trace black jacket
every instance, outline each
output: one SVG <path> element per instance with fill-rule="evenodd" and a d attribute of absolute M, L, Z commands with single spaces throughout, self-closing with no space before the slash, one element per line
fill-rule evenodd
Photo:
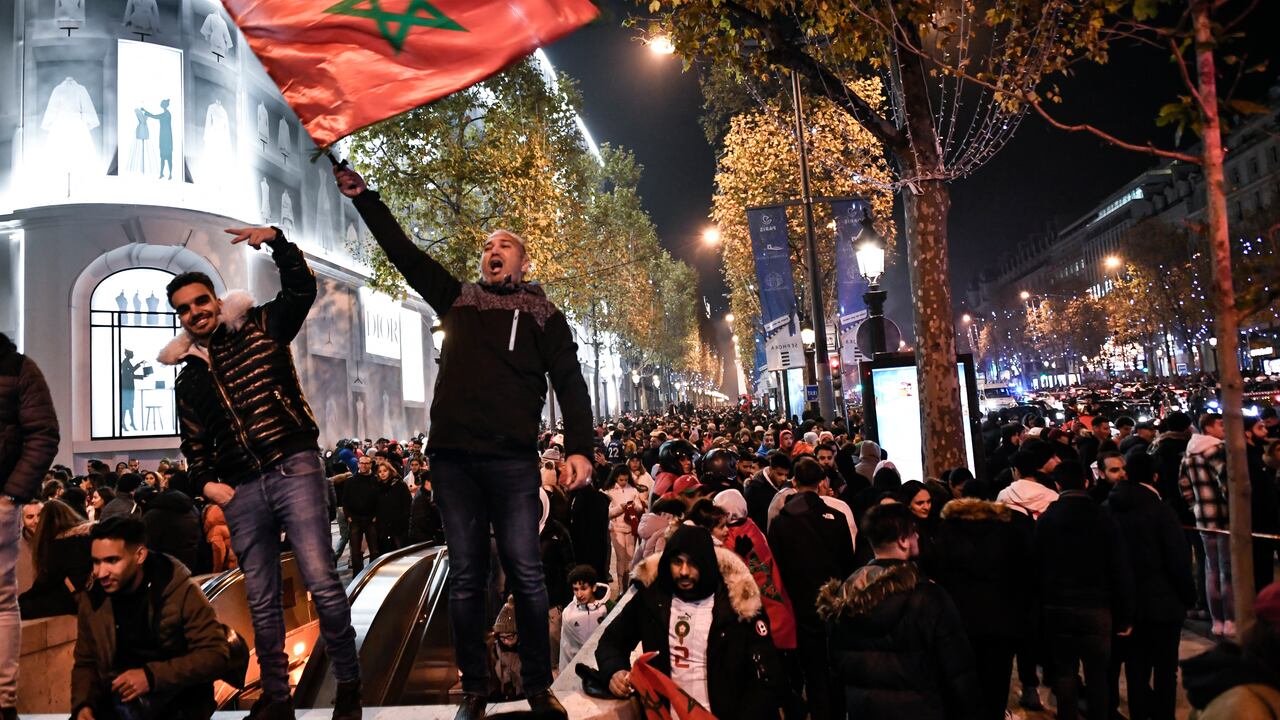
<path fill-rule="evenodd" d="M 848 577 L 854 567 L 852 541 L 845 517 L 827 505 L 815 492 L 800 492 L 789 498 L 769 528 L 767 538 L 787 592 L 792 601 L 798 628 L 811 631 L 821 631 L 822 624 L 818 617 L 815 603 L 819 588 L 831 580 Z"/>
<path fill-rule="evenodd" d="M 411 506 L 409 532 L 409 543 L 427 542 L 439 544 L 444 542 L 444 537 L 442 521 L 439 510 L 432 498 L 432 493 L 424 489 L 420 489 L 413 498 Z"/>
<path fill-rule="evenodd" d="M 317 450 L 318 428 L 303 394 L 289 345 L 300 330 L 316 297 L 316 280 L 300 249 L 278 231 L 275 239 L 268 242 L 279 270 L 282 289 L 273 300 L 256 307 L 246 293 L 233 292 L 224 297 L 220 324 L 207 342 L 207 358 L 195 347 L 193 338 L 184 332 L 162 350 L 158 361 L 172 365 L 186 361 L 175 382 L 182 452 L 189 462 L 189 473 L 197 489 L 216 481 L 233 485 L 260 474 L 294 453 Z"/>
<path fill-rule="evenodd" d="M 716 591 L 706 657 L 709 709 L 717 718 L 751 720 L 777 717 L 785 674 L 770 635 L 767 616 L 764 612 L 759 589 L 743 561 L 728 549 L 716 548 L 715 554 L 722 580 Z M 641 643 L 644 652 L 658 652 L 649 665 L 664 674 L 671 675 L 669 638 L 672 595 L 657 582 L 663 555 L 654 553 L 633 570 L 632 592 L 606 621 L 606 626 L 598 642 L 596 656 L 598 669 L 607 678 L 617 671 L 631 669 L 631 652 Z"/>
<path fill-rule="evenodd" d="M 1123 537 L 1109 511 L 1096 503 L 1082 491 L 1066 491 L 1048 507 L 1037 521 L 1032 541 L 1032 569 L 1037 597 L 1041 607 L 1110 609 L 1114 627 L 1118 631 L 1132 624 L 1134 613 L 1134 583 Z"/>
<path fill-rule="evenodd" d="M 608 495 L 589 485 L 572 492 L 570 496 L 570 519 L 569 528 L 577 563 L 590 565 L 595 569 L 599 578 L 606 578 L 611 574 L 609 561 L 611 550 L 608 526 L 609 522 L 608 514 L 610 502 Z"/>
<path fill-rule="evenodd" d="M 549 375 L 564 417 L 565 453 L 592 456 L 593 431 L 589 392 L 578 361 L 577 348 L 565 316 L 546 297 L 540 285 L 527 283 L 505 288 L 460 281 L 407 237 L 376 191 L 365 191 L 354 199 L 354 205 L 393 265 L 439 315 L 445 338 L 430 414 L 432 431 L 427 444 L 428 451 L 463 451 L 482 455 L 527 456 L 535 453 Z"/>
<path fill-rule="evenodd" d="M 568 529 L 555 518 L 549 517 L 539 535 L 540 556 L 544 573 L 550 607 L 563 608 L 573 599 L 573 592 L 568 580 L 568 574 L 575 565 L 574 546 Z"/>
<path fill-rule="evenodd" d="M 1157 460 L 1157 469 L 1158 475 L 1157 488 L 1163 501 L 1173 508 L 1181 524 L 1188 526 L 1195 525 L 1194 513 L 1182 495 L 1179 486 L 1180 468 L 1190 437 L 1190 433 L 1161 433 L 1147 451 Z"/>
<path fill-rule="evenodd" d="M 89 581 L 92 571 L 91 544 L 89 537 L 89 527 L 87 523 L 72 529 L 53 541 L 50 554 L 51 559 L 48 567 L 19 598 L 20 615 L 23 620 L 62 615 L 76 615 L 77 596 Z M 74 592 L 68 587 L 68 583 L 76 588 Z"/>
<path fill-rule="evenodd" d="M 166 554 L 178 560 L 190 570 L 197 568 L 199 545 L 204 533 L 202 522 L 191 498 L 178 490 L 167 490 L 152 499 L 142 517 L 146 530 L 146 545 L 151 552 Z"/>
<path fill-rule="evenodd" d="M 45 474 L 57 453 L 60 437 L 58 422 L 47 385 L 40 370 L 31 359 L 19 353 L 7 337 L 0 335 L 0 493 L 25 501 L 38 495 Z"/>
<path fill-rule="evenodd" d="M 1014 516 L 1026 517 L 1004 505 L 973 498 L 961 498 L 947 503 L 942 510 L 942 519 L 935 536 L 934 551 L 923 569 L 947 591 L 959 611 L 968 637 L 976 643 L 983 638 L 1019 639 L 1025 636 L 1030 619 L 1029 608 L 1031 598 L 1026 577 L 1030 550 L 1030 532 Z"/>
<path fill-rule="evenodd" d="M 768 508 L 778 491 L 771 481 L 764 476 L 765 470 L 759 470 L 745 484 L 743 493 L 748 507 L 748 516 L 757 526 L 763 530 L 768 528 Z"/>
<path fill-rule="evenodd" d="M 377 514 L 380 491 L 378 480 L 371 474 L 357 474 L 352 475 L 343 483 L 342 504 L 344 511 L 349 519 L 371 520 L 375 518 Z"/>
<path fill-rule="evenodd" d="M 1130 481 L 1116 483 L 1105 503 L 1125 540 L 1127 555 L 1136 592 L 1136 617 L 1138 621 L 1171 623 L 1183 620 L 1187 609 L 1195 604 L 1195 589 L 1192 574 L 1190 551 L 1174 511 L 1160 499 L 1152 488 Z"/>
<path fill-rule="evenodd" d="M 927 580 L 912 563 L 877 560 L 854 573 L 846 581 L 833 580 L 822 588 L 817 607 L 827 626 L 831 673 L 844 688 L 847 715 L 862 720 L 967 720 L 976 714 L 978 681 L 973 653 L 954 603 L 940 586 Z"/>
<path fill-rule="evenodd" d="M 378 482 L 375 521 L 380 544 L 379 549 L 383 552 L 408 545 L 412 499 L 408 487 L 402 479 L 394 478 L 388 482 Z"/>

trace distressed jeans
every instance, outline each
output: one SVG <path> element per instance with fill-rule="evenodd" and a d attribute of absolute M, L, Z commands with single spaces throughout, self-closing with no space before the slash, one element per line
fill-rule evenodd
<path fill-rule="evenodd" d="M 239 484 L 233 497 L 224 508 L 233 546 L 245 577 L 246 592 L 255 635 L 255 649 L 260 669 L 263 694 L 274 700 L 289 698 L 288 657 L 284 650 L 286 629 L 281 598 L 280 531 L 285 530 L 301 575 L 319 616 L 320 632 L 336 678 L 340 683 L 360 679 L 360 670 L 348 600 L 334 566 L 327 505 L 328 481 L 316 451 L 292 454 L 251 481 Z"/>
<path fill-rule="evenodd" d="M 456 657 L 461 673 L 464 693 L 488 693 L 488 654 L 484 639 L 490 621 L 485 612 L 490 556 L 490 527 L 497 545 L 500 562 L 505 572 L 507 590 L 514 595 L 523 688 L 528 696 L 549 688 L 551 681 L 548 599 L 539 548 L 540 480 L 536 456 L 518 459 L 450 453 L 434 453 L 431 457 L 433 492 L 442 514 L 449 556 L 449 586 L 450 616 Z"/>
<path fill-rule="evenodd" d="M 0 499 L 0 708 L 14 708 L 17 703 L 17 687 L 21 641 L 21 622 L 19 613 L 16 568 L 18 558 L 21 527 L 21 510 L 9 499 Z"/>

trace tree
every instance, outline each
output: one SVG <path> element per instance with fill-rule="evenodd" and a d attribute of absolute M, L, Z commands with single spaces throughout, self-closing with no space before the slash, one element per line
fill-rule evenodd
<path fill-rule="evenodd" d="M 925 474 L 934 475 L 965 462 L 958 380 L 954 370 L 955 343 L 947 252 L 948 181 L 974 171 L 1006 142 L 1026 108 L 1014 98 L 1018 91 L 1037 87 L 1044 76 L 1067 68 L 1077 50 L 1094 48 L 1107 0 L 1009 0 L 981 10 L 971 1 L 941 5 L 933 0 L 855 0 L 849 3 L 806 0 L 783 4 L 767 0 L 640 0 L 650 9 L 655 30 L 666 34 L 681 56 L 731 68 L 744 85 L 796 72 L 810 95 L 824 96 L 874 136 L 894 164 L 904 196 L 911 289 L 915 301 L 916 360 L 919 367 L 922 429 L 926 440 Z M 849 80 L 873 75 L 888 80 L 891 113 L 880 109 Z M 997 89 L 988 93 L 971 93 L 961 86 L 958 70 L 973 73 Z"/>
<path fill-rule="evenodd" d="M 722 270 L 730 290 L 730 309 L 734 316 L 733 331 L 738 335 L 740 356 L 744 367 L 753 367 L 755 355 L 754 329 L 761 323 L 753 253 L 746 217 L 747 207 L 769 205 L 794 198 L 800 185 L 795 139 L 780 118 L 781 107 L 774 105 L 762 110 L 750 110 L 732 118 L 718 150 L 718 168 L 711 216 L 720 232 L 724 262 Z M 810 183 L 815 194 L 825 196 L 860 196 L 870 200 L 875 224 L 881 234 L 892 242 L 892 198 L 889 168 L 874 139 L 851 118 L 821 97 L 809 101 L 807 146 L 814 165 Z M 833 231 L 817 233 L 820 267 L 824 272 L 824 303 L 830 318 L 836 305 L 833 284 L 835 241 Z M 805 288 L 807 265 L 802 247 L 804 230 L 800 211 L 787 213 L 795 288 Z M 829 204 L 815 203 L 815 227 L 826 228 L 832 220 Z M 834 172 L 828 157 L 849 165 L 850 173 Z M 880 101 L 871 81 L 864 81 L 864 94 Z"/>

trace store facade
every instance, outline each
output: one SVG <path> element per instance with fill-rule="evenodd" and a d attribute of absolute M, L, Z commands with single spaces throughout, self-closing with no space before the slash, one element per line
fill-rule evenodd
<path fill-rule="evenodd" d="M 0 11 L 0 328 L 41 366 L 49 382 L 64 436 L 57 460 L 82 473 L 88 458 L 157 460 L 178 455 L 173 390 L 174 369 L 155 362 L 156 353 L 179 329 L 163 293 L 169 278 L 188 270 L 206 271 L 220 291 L 246 289 L 261 303 L 280 290 L 270 253 L 228 243 L 227 227 L 275 224 L 304 249 L 318 277 L 319 297 L 294 347 L 297 368 L 327 447 L 341 437 L 403 437 L 428 429 L 427 411 L 435 374 L 431 310 L 415 298 L 400 301 L 368 291 L 361 254 L 366 232 L 349 202 L 335 191 L 328 161 L 311 162 L 315 147 L 216 0 L 17 0 Z"/>

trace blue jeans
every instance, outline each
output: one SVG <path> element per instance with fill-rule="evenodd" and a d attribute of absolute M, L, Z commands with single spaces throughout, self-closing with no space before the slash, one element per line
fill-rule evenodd
<path fill-rule="evenodd" d="M 360 670 L 348 600 L 334 566 L 327 506 L 328 482 L 316 451 L 294 453 L 255 479 L 238 485 L 234 496 L 224 508 L 233 547 L 245 576 L 246 592 L 255 635 L 255 649 L 260 669 L 263 694 L 277 701 L 289 698 L 288 657 L 284 651 L 285 627 L 281 598 L 280 531 L 286 532 L 305 586 L 309 590 L 319 618 L 320 634 L 331 662 L 335 678 L 341 682 L 359 680 Z"/>
<path fill-rule="evenodd" d="M 1229 536 L 1206 532 L 1202 534 L 1205 550 L 1205 585 L 1210 614 L 1213 621 L 1225 621 L 1232 620 L 1234 615 L 1231 561 Z"/>
<path fill-rule="evenodd" d="M 450 615 L 456 657 L 461 673 L 464 693 L 488 693 L 488 654 L 485 643 L 488 620 L 485 611 L 490 555 L 490 526 L 496 539 L 499 557 L 506 576 L 506 588 L 514 595 L 519 642 L 522 682 L 527 696 L 546 690 L 551 682 L 548 609 L 549 605 L 539 548 L 540 482 L 536 456 L 519 459 L 440 453 L 431 455 L 433 491 L 443 519 L 449 558 L 449 584 Z"/>

